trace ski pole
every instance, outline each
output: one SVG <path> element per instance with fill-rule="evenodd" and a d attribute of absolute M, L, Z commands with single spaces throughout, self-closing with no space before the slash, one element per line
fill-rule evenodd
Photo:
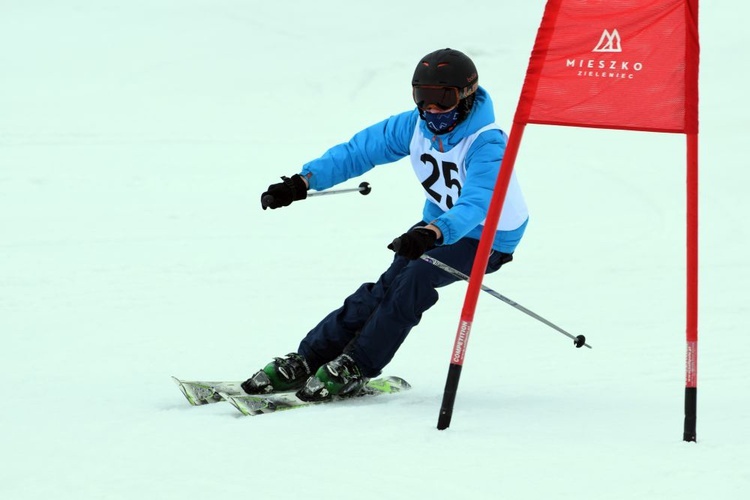
<path fill-rule="evenodd" d="M 576 348 L 584 346 L 590 349 L 592 348 L 586 341 L 585 336 L 581 335 L 575 336 L 569 333 L 558 326 L 542 317 L 492 289 L 482 284 L 481 289 L 496 298 L 552 328 L 573 340 Z M 434 265 L 439 268 L 458 278 L 468 282 L 470 277 L 446 264 L 425 254 L 419 257 L 424 261 Z"/>
<path fill-rule="evenodd" d="M 371 188 L 370 184 L 366 182 L 362 182 L 357 188 L 349 188 L 333 190 L 329 190 L 309 192 L 307 196 L 311 197 L 329 195 L 335 194 L 339 194 L 351 192 L 358 192 L 363 195 L 367 195 L 371 192 Z"/>
<path fill-rule="evenodd" d="M 307 197 L 314 197 L 328 195 L 340 194 L 352 192 L 358 192 L 363 195 L 367 195 L 371 192 L 371 188 L 370 184 L 366 182 L 362 182 L 357 188 L 349 188 L 333 190 L 318 191 L 308 192 Z M 270 206 L 275 200 L 273 196 L 269 194 L 262 197 L 262 206 L 265 208 Z"/>

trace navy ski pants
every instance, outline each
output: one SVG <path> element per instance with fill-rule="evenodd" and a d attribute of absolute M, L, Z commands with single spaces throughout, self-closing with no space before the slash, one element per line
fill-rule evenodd
<path fill-rule="evenodd" d="M 328 315 L 301 340 L 298 352 L 305 357 L 313 371 L 343 353 L 349 354 L 360 368 L 364 376 L 375 377 L 389 363 L 413 327 L 419 323 L 423 314 L 438 301 L 437 289 L 455 282 L 457 278 L 431 264 L 421 260 L 412 260 L 396 255 L 391 265 L 375 283 L 365 283 L 345 300 L 342 306 Z M 466 274 L 470 274 L 479 240 L 464 238 L 453 244 L 435 247 L 426 254 Z M 493 251 L 490 256 L 486 272 L 491 273 L 496 271 L 504 264 L 512 260 L 512 254 Z"/>

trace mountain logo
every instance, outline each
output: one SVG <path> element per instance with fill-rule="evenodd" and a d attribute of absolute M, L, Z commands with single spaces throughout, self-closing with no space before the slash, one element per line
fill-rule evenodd
<path fill-rule="evenodd" d="M 605 28 L 598 43 L 592 52 L 598 52 L 611 53 L 622 52 L 621 39 L 620 35 L 617 29 L 614 29 L 611 33 Z"/>

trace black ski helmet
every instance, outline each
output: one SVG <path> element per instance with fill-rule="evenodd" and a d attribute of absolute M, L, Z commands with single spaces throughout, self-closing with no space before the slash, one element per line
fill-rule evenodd
<path fill-rule="evenodd" d="M 459 98 L 463 99 L 473 94 L 478 89 L 478 76 L 476 68 L 472 60 L 463 53 L 455 49 L 445 48 L 433 52 L 423 57 L 415 69 L 412 81 L 412 86 L 428 86 L 453 87 L 459 89 Z"/>

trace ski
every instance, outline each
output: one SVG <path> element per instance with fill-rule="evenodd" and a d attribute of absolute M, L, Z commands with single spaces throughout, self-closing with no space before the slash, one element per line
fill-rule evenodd
<path fill-rule="evenodd" d="M 355 398 L 335 398 L 327 401 L 315 402 L 303 401 L 296 397 L 295 392 L 282 392 L 263 395 L 248 395 L 241 389 L 240 382 L 183 381 L 175 377 L 173 379 L 185 397 L 191 405 L 197 406 L 224 401 L 228 402 L 244 415 L 251 416 L 304 407 L 363 397 L 397 393 L 411 388 L 410 384 L 400 377 L 391 376 L 370 380 L 367 384 Z"/>
<path fill-rule="evenodd" d="M 241 381 L 234 382 L 218 381 L 214 382 L 208 381 L 185 381 L 172 376 L 173 381 L 177 384 L 180 390 L 191 405 L 197 406 L 225 401 L 221 393 L 229 395 L 240 395 L 245 394 L 241 387 Z"/>
<path fill-rule="evenodd" d="M 225 393 L 220 393 L 223 398 L 240 411 L 244 415 L 251 416 L 262 415 L 279 411 L 291 410 L 308 406 L 346 401 L 369 396 L 379 396 L 383 394 L 393 394 L 412 388 L 407 381 L 399 377 L 385 377 L 372 380 L 353 398 L 335 398 L 324 401 L 304 401 L 298 398 L 294 392 L 282 392 L 256 396 L 246 395 L 232 395 Z"/>

